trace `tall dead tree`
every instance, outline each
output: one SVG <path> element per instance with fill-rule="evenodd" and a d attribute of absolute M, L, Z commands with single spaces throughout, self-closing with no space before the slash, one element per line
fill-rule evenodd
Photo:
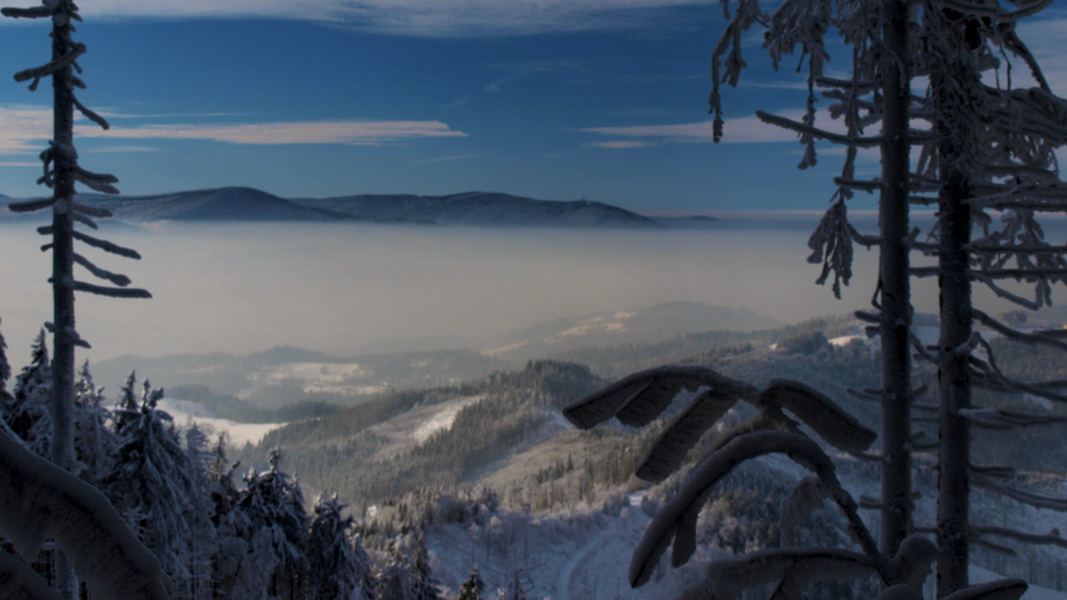
<path fill-rule="evenodd" d="M 974 387 L 1067 400 L 1055 383 L 1013 381 L 999 370 L 993 350 L 979 327 L 1018 340 L 1067 347 L 1049 332 L 1025 332 L 1012 328 L 974 307 L 972 283 L 983 285 L 1001 297 L 1033 311 L 1050 304 L 1052 287 L 1067 282 L 1067 247 L 1049 244 L 1036 217 L 1037 213 L 1067 211 L 1067 187 L 1060 179 L 1054 150 L 1067 144 L 1067 102 L 1053 95 L 1035 59 L 1016 32 L 1016 23 L 1051 5 L 1051 1 L 1014 2 L 1005 8 L 998 0 L 971 2 L 925 0 L 919 4 L 917 70 L 929 76 L 929 88 L 918 109 L 928 116 L 935 139 L 925 146 L 913 178 L 924 183 L 926 194 L 916 194 L 912 202 L 938 206 L 933 242 L 915 244 L 937 259 L 937 266 L 914 269 L 916 275 L 937 276 L 940 290 L 940 333 L 936 348 L 916 348 L 938 367 L 939 457 L 938 480 L 938 594 L 943 597 L 968 585 L 969 546 L 982 540 L 975 533 L 981 530 L 1020 540 L 1065 544 L 1057 535 L 1044 536 L 972 524 L 968 496 L 973 483 L 1039 506 L 1067 510 L 1067 501 L 1017 489 L 989 478 L 990 473 L 1011 474 L 1008 468 L 973 465 L 970 448 L 971 427 L 1014 428 L 1047 424 L 1056 419 L 974 407 Z M 1003 286 L 1005 279 L 1033 285 L 1033 300 Z M 1029 86 L 1017 87 L 1013 77 L 1013 62 L 1028 69 Z"/>
<path fill-rule="evenodd" d="M 875 323 L 882 350 L 882 388 L 867 394 L 881 403 L 881 550 L 888 555 L 895 553 L 912 528 L 911 449 L 911 406 L 913 401 L 911 351 L 912 308 L 909 269 L 909 215 L 910 171 L 911 125 L 910 9 L 908 0 L 885 0 L 875 2 L 788 0 L 768 14 L 762 13 L 759 0 L 741 0 L 713 56 L 711 108 L 715 116 L 715 140 L 722 136 L 721 83 L 736 85 L 743 65 L 741 35 L 755 25 L 766 25 L 765 46 L 777 66 L 783 55 L 800 51 L 808 60 L 808 95 L 806 116 L 799 122 L 758 111 L 764 121 L 796 131 L 806 150 L 800 168 L 816 165 L 816 140 L 825 140 L 846 146 L 847 155 L 829 208 L 809 241 L 812 262 L 823 264 L 818 283 L 823 283 L 833 274 L 833 291 L 839 297 L 842 283 L 847 285 L 851 276 L 853 242 L 880 246 L 878 287 L 873 300 L 877 313 L 859 315 Z M 846 203 L 857 190 L 879 193 L 879 235 L 862 236 L 849 224 Z M 852 50 L 851 78 L 844 80 L 823 76 L 828 31 L 836 27 Z M 881 178 L 860 182 L 854 174 L 859 149 L 879 150 L 882 168 Z M 831 101 L 830 115 L 844 119 L 845 134 L 835 133 L 816 126 L 816 88 Z M 877 128 L 878 136 L 866 133 Z"/>
<path fill-rule="evenodd" d="M 712 565 L 712 579 L 727 587 L 758 580 L 779 582 L 775 597 L 794 597 L 805 579 L 821 568 L 848 577 L 839 560 L 874 567 L 888 587 L 883 598 L 917 598 L 914 581 L 894 580 L 893 573 L 916 547 L 903 541 L 911 526 L 910 452 L 913 399 L 909 346 L 938 368 L 939 404 L 920 406 L 939 413 L 938 595 L 954 599 L 986 594 L 1017 598 L 1027 586 L 1017 579 L 967 588 L 968 549 L 980 533 L 1039 543 L 1066 544 L 1056 532 L 1045 535 L 971 524 L 967 512 L 971 481 L 1037 507 L 1067 509 L 1067 501 L 1012 487 L 990 477 L 1011 473 L 1007 468 L 973 465 L 969 445 L 970 427 L 1010 428 L 1053 423 L 1054 417 L 972 407 L 971 388 L 977 385 L 1067 401 L 1062 382 L 1018 382 L 1004 376 L 976 323 L 1016 340 L 1067 348 L 1060 335 L 1015 330 L 972 306 L 971 283 L 980 282 L 1004 298 L 1035 310 L 1051 301 L 1051 286 L 1067 281 L 1067 247 L 1047 243 L 1035 213 L 1067 210 L 1067 185 L 1060 181 L 1053 151 L 1067 142 L 1067 103 L 1052 95 L 1035 60 L 1015 31 L 1015 22 L 1048 7 L 1050 0 L 1018 1 L 1006 8 L 997 0 L 889 0 L 877 1 L 786 0 L 765 14 L 758 0 L 740 0 L 712 57 L 714 138 L 723 136 L 720 84 L 736 85 L 745 62 L 741 55 L 744 33 L 757 24 L 766 28 L 764 45 L 775 64 L 799 48 L 808 64 L 808 109 L 801 122 L 759 112 L 760 119 L 796 131 L 805 149 L 800 169 L 816 164 L 815 140 L 826 140 L 847 146 L 846 160 L 831 205 L 809 243 L 823 268 L 820 283 L 833 276 L 835 293 L 850 279 L 853 242 L 881 247 L 880 279 L 874 302 L 879 314 L 857 313 L 882 335 L 883 388 L 864 392 L 883 406 L 882 549 L 863 545 L 867 558 L 813 549 L 759 554 L 730 565 Z M 677 498 L 659 515 L 635 554 L 631 579 L 642 582 L 655 559 L 673 542 L 677 565 L 692 553 L 692 529 L 698 509 L 721 474 L 743 457 L 769 451 L 803 456 L 801 441 L 751 437 L 763 423 L 757 420 L 727 434 L 696 467 Z M 671 376 L 689 377 L 666 367 L 633 375 L 567 409 L 568 418 L 584 427 L 614 415 L 624 424 L 643 424 L 668 403 Z M 665 450 L 675 457 L 690 446 L 720 413 L 717 405 L 737 392 L 721 390 L 722 382 L 706 381 L 709 388 L 669 424 L 638 473 L 665 475 L 656 463 Z M 909 274 L 939 277 L 941 333 L 938 345 L 926 349 L 910 333 Z M 849 225 L 845 202 L 857 190 L 881 192 L 879 234 L 865 237 Z M 854 53 L 850 80 L 824 78 L 825 36 L 835 26 Z M 908 230 L 908 203 L 939 207 L 933 242 L 918 242 L 919 230 Z M 858 149 L 880 149 L 882 178 L 858 180 L 853 173 Z M 815 126 L 816 86 L 831 100 L 830 114 L 844 118 L 845 134 Z M 1037 85 L 1022 90 L 1012 87 L 1011 61 L 1025 63 Z M 1000 285 L 1006 278 L 1033 284 L 1036 297 L 1031 301 Z M 937 266 L 911 268 L 908 253 L 915 248 L 937 258 Z M 910 87 L 921 76 L 926 97 L 912 94 Z M 907 150 L 919 146 L 921 159 L 913 167 Z M 881 124 L 881 135 L 867 136 L 863 130 Z M 1003 217 L 999 229 L 986 208 Z"/>
<path fill-rule="evenodd" d="M 824 88 L 823 95 L 839 101 L 830 111 L 846 116 L 847 135 L 816 128 L 810 91 L 807 116 L 799 122 L 758 112 L 762 120 L 795 130 L 808 148 L 802 167 L 812 163 L 816 138 L 845 144 L 850 148 L 835 200 L 842 204 L 849 189 L 881 191 L 879 235 L 860 236 L 846 223 L 844 206 L 833 205 L 813 237 L 814 258 L 824 261 L 823 278 L 833 272 L 836 285 L 850 276 L 850 241 L 881 247 L 877 315 L 859 315 L 877 323 L 882 337 L 883 389 L 872 395 L 883 404 L 883 477 L 882 500 L 884 549 L 890 548 L 910 523 L 910 415 L 912 400 L 908 358 L 910 307 L 900 302 L 909 287 L 902 273 L 939 277 L 940 340 L 934 349 L 911 344 L 938 369 L 939 489 L 938 499 L 939 595 L 943 596 L 967 586 L 968 549 L 975 530 L 968 517 L 968 495 L 971 479 L 1010 496 L 1048 507 L 1061 507 L 1065 502 L 1006 487 L 987 475 L 1011 471 L 971 464 L 970 427 L 1020 427 L 1047 424 L 1055 419 L 1033 415 L 1011 415 L 971 406 L 973 386 L 1064 399 L 1055 382 L 1018 382 L 1004 376 L 976 324 L 1017 340 L 1067 347 L 1056 334 L 1015 330 L 973 306 L 971 284 L 977 281 L 1001 297 L 1034 310 L 1050 303 L 1052 286 L 1067 281 L 1067 247 L 1048 244 L 1035 214 L 1067 209 L 1053 150 L 1065 144 L 1065 102 L 1053 95 L 1035 59 L 1016 32 L 1016 23 L 1051 5 L 1050 0 L 1003 3 L 999 0 L 884 2 L 785 2 L 771 14 L 760 14 L 758 2 L 741 2 L 724 39 L 714 56 L 727 56 L 726 82 L 733 84 L 741 64 L 739 31 L 757 22 L 768 27 L 766 46 L 777 61 L 785 40 L 809 54 L 812 75 L 820 65 L 821 37 L 833 23 L 854 51 L 852 80 L 843 82 L 809 75 L 809 81 Z M 882 179 L 863 181 L 852 179 L 849 164 L 856 146 L 881 148 Z M 939 209 L 932 242 L 917 242 L 918 230 L 908 231 L 906 201 Z M 918 248 L 937 259 L 937 266 L 911 269 L 908 248 Z M 1025 65 L 1034 86 L 1013 87 L 1012 63 Z M 858 137 L 852 123 L 883 124 L 881 137 Z M 1005 279 L 1034 285 L 1033 301 L 1001 284 Z M 1019 532 L 1016 539 L 1061 544 L 1061 538 Z M 913 168 L 902 150 L 910 145 L 921 147 L 921 158 Z M 924 76 L 925 97 L 910 95 L 909 83 Z M 718 113 L 718 87 L 712 94 L 713 107 Z M 880 38 L 874 34 L 873 23 L 880 23 Z"/>
<path fill-rule="evenodd" d="M 79 165 L 73 133 L 75 110 L 107 130 L 108 124 L 103 118 L 83 105 L 75 95 L 75 89 L 85 87 L 77 60 L 86 52 L 86 45 L 73 41 L 74 23 L 81 20 L 77 6 L 70 0 L 43 0 L 43 5 L 30 8 L 3 8 L 2 15 L 14 18 L 49 18 L 52 23 L 52 59 L 46 64 L 17 73 L 14 80 L 21 82 L 30 81 L 30 91 L 36 90 L 41 80 L 50 76 L 53 90 L 53 132 L 47 148 L 40 154 L 45 174 L 37 182 L 52 188 L 50 198 L 11 204 L 11 211 L 23 212 L 52 208 L 52 223 L 37 230 L 52 239 L 41 250 L 52 250 L 53 321 L 48 325 L 53 334 L 53 422 L 52 459 L 57 465 L 69 469 L 74 459 L 74 426 L 75 346 L 90 347 L 79 335 L 75 327 L 75 291 L 125 298 L 147 298 L 151 295 L 143 289 L 129 288 L 130 278 L 102 269 L 74 250 L 75 240 L 114 254 L 136 259 L 141 258 L 137 252 L 75 230 L 75 222 L 97 230 L 93 217 L 109 217 L 109 212 L 79 204 L 75 199 L 77 181 L 99 192 L 117 194 L 115 176 L 89 172 Z M 74 263 L 113 285 L 103 286 L 75 280 Z M 59 571 L 59 588 L 64 597 L 72 597 L 74 584 L 69 568 L 61 567 Z"/>

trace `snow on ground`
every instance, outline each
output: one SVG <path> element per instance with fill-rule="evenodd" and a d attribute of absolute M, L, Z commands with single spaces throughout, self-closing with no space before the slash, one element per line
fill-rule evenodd
<path fill-rule="evenodd" d="M 484 396 L 474 396 L 460 399 L 447 403 L 447 405 L 431 416 L 415 429 L 412 435 L 419 444 L 426 441 L 433 433 L 450 428 L 459 412 L 464 408 L 475 402 L 484 398 Z"/>
<path fill-rule="evenodd" d="M 365 368 L 358 363 L 291 362 L 280 365 L 255 375 L 254 380 L 271 386 L 294 380 L 301 382 L 303 391 L 307 393 L 351 393 L 367 395 L 379 393 L 387 388 L 383 385 L 358 383 L 374 375 L 373 371 Z M 243 392 L 245 397 L 257 386 Z"/>
<path fill-rule="evenodd" d="M 373 426 L 369 429 L 381 442 L 371 459 L 386 459 L 405 452 L 429 438 L 434 432 L 449 428 L 462 409 L 485 398 L 485 394 L 456 398 L 427 406 L 417 407 L 403 414 Z"/>
<path fill-rule="evenodd" d="M 233 447 L 259 443 L 268 432 L 286 425 L 286 423 L 249 424 L 213 417 L 209 411 L 198 403 L 176 399 L 164 398 L 159 403 L 158 407 L 171 415 L 178 426 L 184 426 L 193 422 L 210 434 L 226 433 L 229 439 L 228 445 Z"/>
<path fill-rule="evenodd" d="M 631 588 L 627 579 L 631 553 L 642 537 L 649 518 L 639 508 L 625 507 L 612 514 L 597 512 L 570 515 L 540 516 L 518 513 L 503 513 L 493 517 L 488 523 L 471 523 L 434 526 L 427 534 L 427 545 L 434 574 L 449 589 L 457 589 L 476 564 L 486 585 L 486 597 L 493 597 L 497 589 L 503 588 L 511 574 L 518 570 L 527 598 L 561 600 L 637 600 L 678 597 L 683 589 L 695 583 L 702 575 L 706 561 L 700 554 L 681 569 L 660 568 L 650 583 L 636 590 Z"/>

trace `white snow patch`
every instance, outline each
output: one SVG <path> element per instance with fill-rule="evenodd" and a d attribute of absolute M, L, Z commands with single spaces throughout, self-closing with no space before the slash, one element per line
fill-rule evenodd
<path fill-rule="evenodd" d="M 283 426 L 288 423 L 269 423 L 259 424 L 241 423 L 230 420 L 213 417 L 205 407 L 194 402 L 177 399 L 164 398 L 159 403 L 159 408 L 167 412 L 173 417 L 176 424 L 180 426 L 190 423 L 194 423 L 210 434 L 226 433 L 229 440 L 228 445 L 233 446 L 243 446 L 247 444 L 257 444 L 270 432 Z"/>
<path fill-rule="evenodd" d="M 846 335 L 833 338 L 832 337 L 829 341 L 830 344 L 836 347 L 842 347 L 846 346 L 850 343 L 855 340 L 861 340 L 865 339 L 865 336 L 857 335 Z"/>
<path fill-rule="evenodd" d="M 433 433 L 450 428 L 461 410 L 473 403 L 484 398 L 484 395 L 462 398 L 449 403 L 441 410 L 424 421 L 418 428 L 413 431 L 412 435 L 419 444 L 426 441 Z"/>

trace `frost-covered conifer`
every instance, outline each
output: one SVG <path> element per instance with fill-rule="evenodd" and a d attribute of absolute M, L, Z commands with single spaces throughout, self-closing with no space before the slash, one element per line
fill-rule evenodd
<path fill-rule="evenodd" d="M 86 360 L 82 367 L 76 384 L 75 407 L 75 438 L 76 474 L 98 488 L 111 472 L 118 445 L 118 439 L 115 432 L 110 426 L 111 412 L 104 406 L 105 398 L 103 389 L 95 385 L 89 368 L 89 364 Z"/>
<path fill-rule="evenodd" d="M 147 380 L 143 384 L 139 406 L 134 410 L 123 407 L 115 410 L 122 418 L 115 421 L 121 425 L 117 432 L 119 446 L 113 470 L 103 484 L 106 494 L 143 541 L 156 555 L 172 582 L 175 598 L 192 598 L 194 560 L 191 545 L 195 537 L 194 516 L 189 510 L 197 503 L 196 467 L 194 462 L 181 446 L 180 439 L 169 414 L 156 407 L 163 394 L 163 389 L 153 389 Z"/>
<path fill-rule="evenodd" d="M 390 542 L 386 561 L 377 575 L 377 600 L 416 600 L 414 589 L 415 585 L 413 571 L 407 559 L 398 549 L 395 542 Z"/>
<path fill-rule="evenodd" d="M 476 565 L 472 570 L 467 580 L 462 584 L 460 589 L 459 600 L 481 600 L 485 585 L 484 585 Z"/>
<path fill-rule="evenodd" d="M 271 450 L 268 458 L 269 470 L 261 473 L 250 471 L 245 478 L 247 489 L 239 501 L 238 509 L 247 519 L 252 535 L 250 552 L 254 555 L 262 551 L 264 542 L 269 543 L 271 568 L 267 569 L 268 583 L 267 592 L 272 596 L 287 598 L 299 598 L 305 593 L 308 583 L 309 562 L 308 551 L 309 519 L 304 507 L 304 497 L 298 482 L 279 469 L 281 450 Z M 255 566 L 242 564 L 241 572 Z M 260 539 L 261 532 L 268 532 L 266 538 Z"/>
<path fill-rule="evenodd" d="M 29 448 L 40 456 L 49 457 L 53 432 L 51 414 L 51 364 L 45 338 L 45 331 L 41 330 L 32 347 L 30 364 L 24 367 L 16 377 L 13 397 L 4 407 L 4 419 L 13 432 L 26 442 Z"/>
<path fill-rule="evenodd" d="M 353 518 L 341 516 L 346 505 L 339 503 L 335 495 L 329 498 L 320 495 L 314 509 L 314 515 L 311 522 L 308 552 L 310 580 L 308 598 L 312 600 L 371 600 L 374 596 L 375 587 L 371 573 L 370 559 L 357 538 L 354 544 L 348 533 L 354 524 Z"/>
<path fill-rule="evenodd" d="M 190 577 L 189 588 L 190 598 L 196 600 L 212 598 L 214 593 L 212 561 L 218 550 L 218 534 L 214 520 L 215 506 L 212 495 L 216 489 L 216 485 L 210 474 L 215 454 L 210 450 L 208 436 L 194 423 L 184 433 L 185 451 L 189 458 L 186 464 L 190 468 L 189 479 L 192 485 L 190 501 L 185 508 L 185 517 L 191 532 L 189 540 L 189 565 Z"/>
<path fill-rule="evenodd" d="M 413 599 L 418 600 L 439 600 L 440 596 L 435 578 L 433 576 L 429 563 L 428 551 L 426 547 L 424 535 L 420 533 L 416 540 L 411 563 L 411 570 L 413 577 Z"/>

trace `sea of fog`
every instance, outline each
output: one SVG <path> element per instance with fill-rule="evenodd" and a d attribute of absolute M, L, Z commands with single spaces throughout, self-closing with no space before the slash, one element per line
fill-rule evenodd
<path fill-rule="evenodd" d="M 102 236 L 140 251 L 144 258 L 137 262 L 81 245 L 81 252 L 105 269 L 125 273 L 155 296 L 150 300 L 123 300 L 80 294 L 77 301 L 78 330 L 95 348 L 81 354 L 95 361 L 129 353 L 151 356 L 191 352 L 251 352 L 285 344 L 350 355 L 380 340 L 458 336 L 482 336 L 522 328 L 548 319 L 643 307 L 666 301 L 698 301 L 721 306 L 743 306 L 786 323 L 868 307 L 876 281 L 876 252 L 856 248 L 855 277 L 838 301 L 827 286 L 814 285 L 821 267 L 807 263 L 806 239 L 818 215 L 728 220 L 711 229 L 655 231 L 598 230 L 489 229 L 321 224 L 159 224 L 146 229 L 120 225 L 107 227 Z M 0 250 L 5 258 L 0 265 L 0 328 L 6 337 L 12 362 L 23 365 L 33 336 L 50 317 L 49 255 L 38 250 L 45 240 L 34 232 L 34 224 L 26 222 L 0 227 Z M 932 307 L 932 281 L 919 288 L 919 309 Z"/>

